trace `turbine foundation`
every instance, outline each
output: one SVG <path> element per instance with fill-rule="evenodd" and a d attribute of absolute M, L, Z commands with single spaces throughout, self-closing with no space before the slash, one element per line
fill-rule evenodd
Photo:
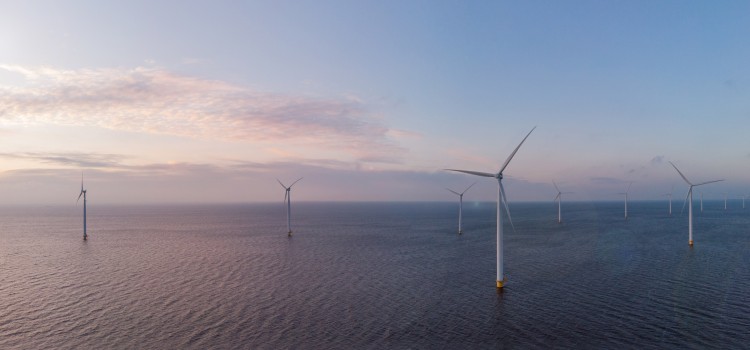
<path fill-rule="evenodd" d="M 692 247 L 693 247 L 693 240 L 689 240 L 689 246 Z"/>
<path fill-rule="evenodd" d="M 504 277 L 502 281 L 499 281 L 501 280 L 496 281 L 496 285 L 497 289 L 502 289 L 507 282 L 507 278 Z"/>

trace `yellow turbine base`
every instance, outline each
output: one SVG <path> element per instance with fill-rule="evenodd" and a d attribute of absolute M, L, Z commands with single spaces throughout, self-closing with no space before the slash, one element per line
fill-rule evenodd
<path fill-rule="evenodd" d="M 693 240 L 689 240 L 689 246 L 692 247 L 693 245 Z"/>
<path fill-rule="evenodd" d="M 507 283 L 507 278 L 505 278 L 501 281 L 499 280 L 495 282 L 498 289 L 502 289 L 503 288 L 505 283 Z"/>

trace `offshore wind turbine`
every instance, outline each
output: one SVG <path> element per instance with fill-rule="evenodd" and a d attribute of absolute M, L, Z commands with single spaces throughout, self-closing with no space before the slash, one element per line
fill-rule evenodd
<path fill-rule="evenodd" d="M 458 228 L 458 233 L 459 235 L 463 233 L 462 228 L 462 200 L 463 196 L 470 188 L 476 184 L 476 182 L 466 188 L 463 192 L 459 193 L 450 189 L 446 188 L 449 191 L 459 196 L 459 209 Z"/>
<path fill-rule="evenodd" d="M 503 257 L 503 226 L 501 209 L 504 204 L 505 210 L 509 221 L 512 227 L 512 222 L 506 197 L 502 183 L 503 176 L 503 172 L 518 150 L 528 137 L 536 128 L 536 125 L 524 138 L 506 160 L 497 173 L 491 173 L 453 169 L 445 169 L 445 170 L 465 173 L 478 176 L 496 178 L 498 185 L 498 194 L 496 206 L 497 211 L 496 216 L 497 219 L 496 224 L 496 285 L 498 289 L 502 289 L 507 281 L 504 274 Z"/>
<path fill-rule="evenodd" d="M 700 192 L 700 211 L 702 215 L 703 212 L 703 192 Z"/>
<path fill-rule="evenodd" d="M 630 182 L 628 187 L 626 191 L 622 193 L 617 193 L 623 195 L 624 195 L 624 218 L 627 219 L 628 217 L 628 196 L 629 190 L 632 185 L 633 182 Z"/>
<path fill-rule="evenodd" d="M 727 210 L 727 200 L 728 194 L 726 191 L 724 194 L 724 210 Z"/>
<path fill-rule="evenodd" d="M 689 186 L 689 189 L 684 202 L 687 202 L 689 197 L 690 202 L 689 207 L 689 246 L 692 247 L 693 245 L 693 235 L 692 212 L 692 199 L 693 187 L 694 187 L 716 182 L 723 181 L 723 179 L 719 180 L 715 180 L 694 184 L 688 180 L 684 174 L 670 161 L 669 163 L 673 166 L 678 173 Z M 682 207 L 684 208 L 685 203 Z"/>
<path fill-rule="evenodd" d="M 302 177 L 295 181 L 290 185 L 288 187 L 286 186 L 278 179 L 277 180 L 281 186 L 285 189 L 285 194 L 284 201 L 286 205 L 287 203 L 287 212 L 286 210 L 287 218 L 287 222 L 288 236 L 292 236 L 291 223 L 291 197 L 290 193 L 292 186 L 302 179 Z"/>
<path fill-rule="evenodd" d="M 554 187 L 557 191 L 557 195 L 556 196 L 553 200 L 558 202 L 558 223 L 560 224 L 562 223 L 561 216 L 561 206 L 562 194 L 569 194 L 573 192 L 561 192 L 560 190 L 554 181 L 553 182 Z"/>
<path fill-rule="evenodd" d="M 79 196 L 76 202 L 76 205 L 82 196 L 83 196 L 83 240 L 87 240 L 87 212 L 86 214 L 87 206 L 86 207 L 87 202 L 86 195 L 87 191 L 84 187 L 83 182 L 83 175 L 82 173 L 81 182 L 81 190 L 79 194 Z"/>
<path fill-rule="evenodd" d="M 669 216 L 673 215 L 672 214 L 672 197 L 674 189 L 674 186 L 672 186 L 670 193 L 664 194 L 664 196 L 667 196 L 669 200 Z"/>

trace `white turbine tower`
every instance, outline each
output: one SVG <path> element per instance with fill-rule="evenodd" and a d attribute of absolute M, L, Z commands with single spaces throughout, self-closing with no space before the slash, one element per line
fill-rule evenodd
<path fill-rule="evenodd" d="M 728 193 L 725 192 L 724 195 L 724 210 L 727 210 L 727 201 Z"/>
<path fill-rule="evenodd" d="M 745 209 L 745 201 L 747 197 L 747 195 L 742 195 L 742 208 Z"/>
<path fill-rule="evenodd" d="M 692 247 L 693 245 L 693 235 L 692 212 L 692 199 L 693 187 L 704 185 L 706 184 L 718 182 L 724 180 L 714 180 L 700 183 L 696 184 L 691 183 L 679 169 L 670 161 L 670 163 L 675 169 L 678 173 L 689 186 L 688 192 L 686 196 L 685 202 L 686 204 L 689 198 L 689 246 Z M 685 203 L 682 207 L 684 208 Z"/>
<path fill-rule="evenodd" d="M 624 195 L 624 218 L 627 219 L 628 217 L 628 196 L 629 190 L 632 185 L 633 182 L 630 182 L 628 187 L 626 191 L 622 193 L 619 193 L 617 194 Z"/>
<path fill-rule="evenodd" d="M 700 192 L 700 211 L 702 215 L 703 212 L 703 192 Z"/>
<path fill-rule="evenodd" d="M 560 190 L 554 181 L 553 182 L 554 187 L 557 191 L 557 195 L 556 196 L 553 200 L 558 202 L 558 223 L 560 224 L 562 223 L 561 216 L 561 206 L 562 194 L 569 194 L 573 192 L 561 192 Z"/>
<path fill-rule="evenodd" d="M 504 275 L 503 256 L 503 231 L 502 214 L 501 209 L 504 204 L 507 216 L 512 227 L 512 220 L 509 211 L 507 200 L 502 183 L 503 176 L 503 172 L 518 150 L 531 133 L 537 128 L 534 127 L 514 150 L 506 160 L 498 173 L 489 173 L 473 171 L 453 169 L 444 169 L 446 170 L 460 172 L 478 176 L 495 178 L 498 184 L 497 211 L 496 216 L 497 220 L 496 229 L 496 285 L 498 289 L 503 288 L 507 281 Z"/>
<path fill-rule="evenodd" d="M 79 202 L 82 195 L 84 200 L 83 205 L 83 240 L 87 240 L 87 212 L 86 214 L 87 206 L 86 189 L 84 189 L 83 182 L 83 176 L 82 174 L 81 183 L 81 190 L 79 194 L 76 204 Z"/>
<path fill-rule="evenodd" d="M 458 233 L 459 235 L 463 233 L 462 228 L 462 200 L 463 196 L 470 188 L 476 184 L 476 182 L 475 182 L 465 189 L 463 192 L 459 193 L 450 189 L 446 188 L 449 191 L 459 196 L 459 208 L 458 227 Z"/>
<path fill-rule="evenodd" d="M 278 178 L 277 180 L 281 186 L 285 189 L 285 194 L 284 201 L 286 205 L 287 203 L 287 220 L 288 236 L 292 236 L 291 223 L 291 197 L 290 193 L 292 186 L 302 179 L 303 178 L 300 178 L 295 181 L 289 186 L 285 186 Z"/>

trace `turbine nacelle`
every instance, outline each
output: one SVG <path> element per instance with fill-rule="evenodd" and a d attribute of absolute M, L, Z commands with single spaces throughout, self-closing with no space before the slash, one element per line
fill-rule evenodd
<path fill-rule="evenodd" d="M 703 182 L 696 184 L 694 184 L 688 180 L 686 176 L 670 161 L 669 163 L 673 166 L 678 173 L 689 186 L 689 189 L 687 194 L 683 203 L 683 208 L 682 206 L 681 213 L 685 210 L 684 209 L 687 203 L 687 201 L 694 187 L 703 185 L 717 182 L 724 181 L 723 179 Z"/>
<path fill-rule="evenodd" d="M 277 178 L 277 182 L 285 189 L 285 193 L 284 202 L 285 204 L 290 196 L 290 191 L 291 189 L 294 185 L 295 184 L 303 178 L 301 177 L 295 181 L 290 185 L 288 187 L 285 185 Z"/>
<path fill-rule="evenodd" d="M 562 192 L 556 184 L 555 181 L 552 181 L 554 187 L 557 192 L 557 194 L 553 200 L 554 201 L 556 201 L 560 199 L 562 194 L 571 194 L 574 192 Z"/>
<path fill-rule="evenodd" d="M 81 190 L 79 194 L 78 198 L 76 202 L 76 204 L 78 203 L 82 195 L 85 199 L 86 189 L 84 189 L 83 180 L 83 175 L 82 173 L 81 182 Z"/>
<path fill-rule="evenodd" d="M 461 197 L 472 187 L 477 183 L 475 182 L 469 186 L 462 192 L 460 192 L 460 193 L 448 188 L 445 189 L 452 193 Z"/>

